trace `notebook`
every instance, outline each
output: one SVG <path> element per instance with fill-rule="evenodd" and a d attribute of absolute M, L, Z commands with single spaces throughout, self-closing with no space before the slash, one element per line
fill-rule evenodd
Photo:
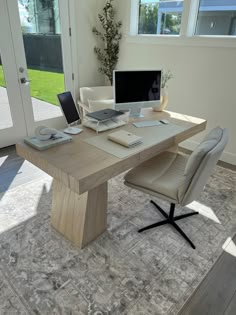
<path fill-rule="evenodd" d="M 124 130 L 119 130 L 119 131 L 112 133 L 108 135 L 108 139 L 112 141 L 122 145 L 126 147 L 132 147 L 134 146 L 142 143 L 142 137 L 140 137 L 134 134 Z"/>

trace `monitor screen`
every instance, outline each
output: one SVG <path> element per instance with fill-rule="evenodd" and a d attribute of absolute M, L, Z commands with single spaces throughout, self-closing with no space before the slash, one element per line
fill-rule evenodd
<path fill-rule="evenodd" d="M 129 103 L 147 102 L 154 101 L 160 101 L 161 79 L 161 70 L 136 70 L 134 71 L 114 71 L 114 86 L 115 102 L 116 104 Z"/>
<path fill-rule="evenodd" d="M 79 120 L 80 118 L 75 104 L 73 98 L 71 94 L 71 92 L 65 92 L 57 95 L 63 112 L 68 124 L 70 124 L 74 122 Z"/>

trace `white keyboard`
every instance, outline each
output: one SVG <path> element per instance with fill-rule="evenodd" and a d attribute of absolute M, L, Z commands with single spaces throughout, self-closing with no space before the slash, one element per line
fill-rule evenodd
<path fill-rule="evenodd" d="M 134 122 L 133 125 L 138 128 L 143 127 L 148 127 L 161 125 L 160 121 L 156 120 L 148 120 L 146 121 Z"/>

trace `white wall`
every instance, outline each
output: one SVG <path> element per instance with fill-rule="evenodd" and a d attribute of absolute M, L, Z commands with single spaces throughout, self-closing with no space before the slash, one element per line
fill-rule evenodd
<path fill-rule="evenodd" d="M 229 128 L 230 134 L 230 141 L 221 159 L 236 165 L 236 60 L 236 48 L 225 48 L 189 46 L 177 45 L 177 38 L 172 45 L 163 45 L 150 43 L 136 42 L 131 42 L 127 35 L 129 30 L 130 8 L 130 0 L 120 0 L 116 2 L 117 6 L 118 16 L 123 22 L 123 32 L 124 38 L 122 42 L 118 69 L 153 68 L 164 68 L 171 69 L 174 75 L 174 79 L 169 83 L 169 101 L 168 108 L 169 110 L 204 118 L 208 120 L 208 125 L 207 130 L 218 125 Z M 202 138 L 204 133 L 201 133 L 182 145 L 192 149 Z"/>
<path fill-rule="evenodd" d="M 77 49 L 78 67 L 77 71 L 78 77 L 78 83 L 79 87 L 86 86 L 95 86 L 104 84 L 104 78 L 98 71 L 98 63 L 96 57 L 94 53 L 94 47 L 96 44 L 96 38 L 92 31 L 92 27 L 98 25 L 98 11 L 101 11 L 105 0 L 75 0 L 75 15 L 76 33 Z"/>

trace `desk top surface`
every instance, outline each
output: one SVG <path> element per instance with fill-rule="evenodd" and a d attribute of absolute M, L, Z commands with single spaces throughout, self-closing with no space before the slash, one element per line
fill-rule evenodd
<path fill-rule="evenodd" d="M 113 177 L 133 167 L 167 149 L 179 143 L 204 130 L 206 126 L 206 120 L 181 114 L 171 112 L 167 111 L 163 112 L 153 112 L 152 109 L 143 109 L 142 113 L 146 117 L 142 119 L 134 119 L 137 121 L 148 119 L 154 120 L 167 119 L 172 123 L 184 127 L 184 131 L 180 133 L 152 146 L 125 158 L 121 159 L 83 141 L 96 135 L 94 131 L 84 127 L 84 131 L 81 134 L 73 136 L 73 142 L 60 145 L 45 151 L 38 151 L 29 146 L 22 141 L 16 145 L 17 153 L 24 158 L 40 168 L 50 175 L 78 193 L 81 194 L 95 187 Z M 104 132 L 110 134 L 111 130 Z M 135 120 L 132 118 L 131 122 Z"/>

